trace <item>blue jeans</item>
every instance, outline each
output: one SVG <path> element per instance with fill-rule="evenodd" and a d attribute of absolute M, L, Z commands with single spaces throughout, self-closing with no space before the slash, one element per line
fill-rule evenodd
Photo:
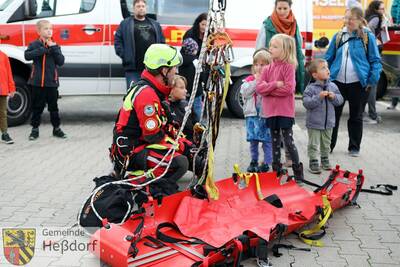
<path fill-rule="evenodd" d="M 129 89 L 132 82 L 136 82 L 140 79 L 141 75 L 141 72 L 137 71 L 126 71 L 125 74 L 126 82 L 127 86 L 127 90 Z"/>
<path fill-rule="evenodd" d="M 202 95 L 195 97 L 193 104 L 193 109 L 195 117 L 197 121 L 200 121 L 201 117 L 202 105 L 203 105 L 202 100 Z"/>

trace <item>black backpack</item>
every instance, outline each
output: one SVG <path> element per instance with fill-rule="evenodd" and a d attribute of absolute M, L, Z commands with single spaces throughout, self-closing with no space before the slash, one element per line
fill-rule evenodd
<path fill-rule="evenodd" d="M 147 196 L 145 192 L 138 190 L 134 190 L 134 188 L 128 185 L 112 184 L 106 186 L 97 192 L 94 198 L 93 204 L 98 214 L 109 222 L 112 223 L 121 223 L 130 218 L 131 215 L 135 213 L 140 213 L 142 204 L 147 201 Z M 96 216 L 91 205 L 90 206 L 91 199 L 89 198 L 86 202 L 81 212 L 79 219 L 79 224 L 90 232 L 96 231 L 88 228 L 95 228 L 102 227 L 103 225 L 102 221 Z M 114 177 L 109 176 L 95 177 L 93 180 L 96 184 L 95 189 L 107 183 L 116 181 Z"/>

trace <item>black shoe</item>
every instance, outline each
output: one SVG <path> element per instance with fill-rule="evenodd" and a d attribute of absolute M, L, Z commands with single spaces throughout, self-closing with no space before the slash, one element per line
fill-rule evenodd
<path fill-rule="evenodd" d="M 59 128 L 55 128 L 57 129 L 53 129 L 53 136 L 57 137 L 58 138 L 67 138 L 67 135 Z"/>
<path fill-rule="evenodd" d="M 320 168 L 318 160 L 310 160 L 309 167 L 309 171 L 314 174 L 320 174 L 321 172 L 321 168 Z"/>
<path fill-rule="evenodd" d="M 262 163 L 258 168 L 258 172 L 263 173 L 270 171 L 268 170 L 270 169 L 268 164 L 266 163 Z"/>
<path fill-rule="evenodd" d="M 13 144 L 14 142 L 11 138 L 8 133 L 3 133 L 1 137 L 1 141 L 7 144 Z"/>
<path fill-rule="evenodd" d="M 258 162 L 253 160 L 250 163 L 250 164 L 247 169 L 247 172 L 251 173 L 256 172 L 258 172 Z"/>
<path fill-rule="evenodd" d="M 304 179 L 303 165 L 300 161 L 300 163 L 296 164 L 293 163 L 292 167 L 294 175 L 294 177 L 297 183 L 302 183 L 302 182 Z"/>
<path fill-rule="evenodd" d="M 36 140 L 39 136 L 39 128 L 32 128 L 31 132 L 29 136 L 29 140 L 32 140 L 30 141 Z"/>

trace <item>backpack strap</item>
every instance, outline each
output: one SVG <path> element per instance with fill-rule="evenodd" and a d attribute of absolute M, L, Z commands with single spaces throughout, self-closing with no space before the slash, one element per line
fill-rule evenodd
<path fill-rule="evenodd" d="M 343 31 L 341 30 L 337 33 L 335 43 L 336 51 L 340 46 L 340 44 L 342 40 L 343 35 Z"/>
<path fill-rule="evenodd" d="M 347 41 L 342 42 L 343 35 L 343 31 L 341 30 L 337 33 L 335 43 L 336 50 L 351 40 L 356 39 L 360 38 L 358 37 L 351 37 L 346 40 Z M 368 32 L 364 31 L 363 30 L 363 35 L 362 40 L 364 47 L 366 55 L 368 55 L 368 45 L 369 41 Z"/>

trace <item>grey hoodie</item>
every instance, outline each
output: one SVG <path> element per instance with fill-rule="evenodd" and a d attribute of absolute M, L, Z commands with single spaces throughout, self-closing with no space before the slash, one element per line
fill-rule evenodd
<path fill-rule="evenodd" d="M 317 129 L 321 130 L 330 129 L 335 126 L 335 112 L 334 107 L 339 106 L 344 102 L 343 98 L 339 91 L 337 86 L 333 82 L 329 81 L 324 83 L 316 81 L 316 82 L 309 84 L 306 88 L 303 94 L 303 106 L 307 109 L 306 118 L 306 127 L 312 129 Z M 327 99 L 329 98 L 321 99 L 319 96 L 320 92 L 324 90 L 329 92 L 333 92 L 336 96 L 333 100 Z"/>
<path fill-rule="evenodd" d="M 261 99 L 262 97 L 256 94 L 256 80 L 252 80 L 253 78 L 248 78 L 243 80 L 243 84 L 241 86 L 240 92 L 241 92 L 243 103 L 243 112 L 245 117 L 256 116 L 266 117 L 262 114 L 261 102 L 263 101 Z M 256 104 L 260 104 L 260 109 L 259 114 L 257 111 Z"/>

